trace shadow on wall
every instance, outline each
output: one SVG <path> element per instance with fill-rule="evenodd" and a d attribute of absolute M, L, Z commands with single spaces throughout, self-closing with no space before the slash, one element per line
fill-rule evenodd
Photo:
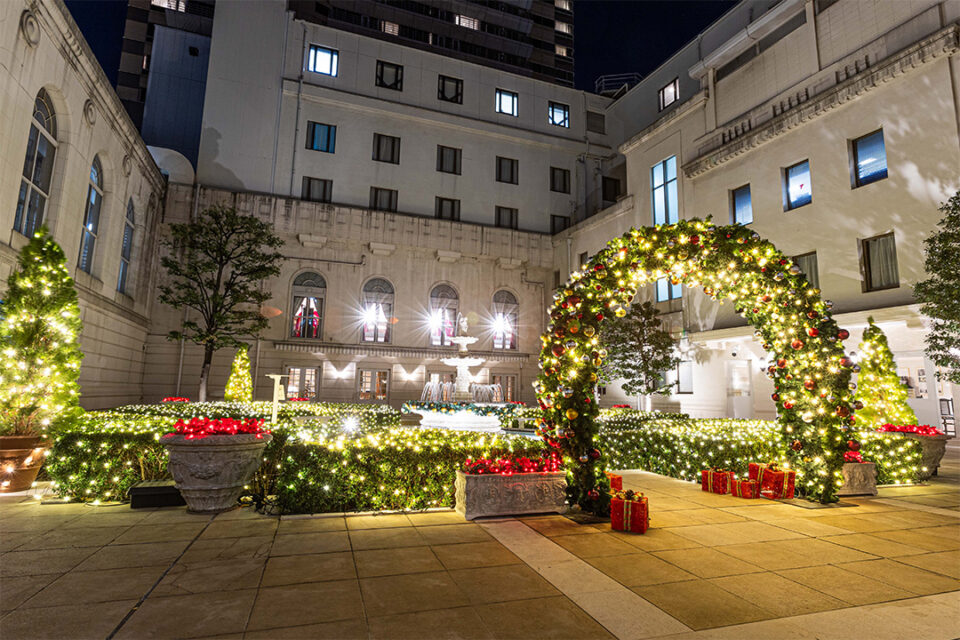
<path fill-rule="evenodd" d="M 222 137 L 218 130 L 208 127 L 202 131 L 197 171 L 198 177 L 205 185 L 229 190 L 244 191 L 244 186 L 241 180 L 230 170 L 218 163 L 219 155 L 219 143 Z"/>

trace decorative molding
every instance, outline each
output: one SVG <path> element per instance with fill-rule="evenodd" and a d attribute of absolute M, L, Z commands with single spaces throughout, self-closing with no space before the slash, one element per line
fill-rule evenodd
<path fill-rule="evenodd" d="M 88 98 L 84 103 L 83 108 L 83 116 L 88 125 L 92 126 L 96 123 L 97 115 L 97 110 L 92 100 Z"/>
<path fill-rule="evenodd" d="M 132 160 L 129 154 L 123 156 L 122 163 L 121 163 L 123 175 L 128 177 L 132 171 Z"/>
<path fill-rule="evenodd" d="M 25 9 L 21 14 L 19 26 L 21 35 L 29 46 L 34 47 L 39 44 L 41 33 L 41 28 L 34 12 L 29 9 Z"/>
<path fill-rule="evenodd" d="M 398 245 L 391 243 L 370 242 L 369 245 L 370 250 L 374 255 L 385 256 L 391 256 L 396 250 Z"/>
<path fill-rule="evenodd" d="M 879 63 L 858 73 L 830 89 L 781 113 L 771 120 L 730 142 L 702 155 L 683 166 L 683 172 L 688 179 L 698 177 L 741 154 L 760 146 L 825 113 L 854 99 L 886 82 L 936 59 L 952 54 L 960 50 L 960 26 L 954 24 L 941 30 Z"/>
<path fill-rule="evenodd" d="M 442 263 L 454 263 L 459 262 L 462 256 L 462 252 L 456 251 L 443 250 L 437 249 L 436 254 L 437 260 Z"/>
<path fill-rule="evenodd" d="M 625 154 L 642 144 L 661 131 L 667 126 L 673 124 L 675 120 L 685 117 L 702 106 L 709 96 L 709 92 L 705 87 L 688 100 L 661 117 L 620 145 L 619 150 L 621 154 Z"/>
<path fill-rule="evenodd" d="M 376 344 L 346 344 L 317 341 L 273 341 L 273 348 L 278 351 L 308 353 L 319 355 L 361 355 L 387 357 L 431 359 L 438 360 L 455 356 L 457 350 L 425 347 L 410 347 Z M 533 354 L 519 352 L 497 351 L 478 351 L 470 350 L 471 356 L 479 357 L 488 362 L 528 362 Z"/>
<path fill-rule="evenodd" d="M 503 516 L 530 513 L 565 513 L 568 508 L 566 504 L 566 486 L 566 472 L 522 473 L 510 475 L 490 474 L 465 474 L 458 469 L 455 483 L 456 511 L 468 520 L 484 516 Z"/>
<path fill-rule="evenodd" d="M 501 257 L 497 259 L 497 265 L 500 269 L 507 270 L 515 270 L 521 268 L 524 262 L 521 258 L 513 258 Z"/>
<path fill-rule="evenodd" d="M 311 234 L 298 234 L 297 238 L 303 247 L 307 248 L 322 249 L 327 243 L 329 237 L 326 236 Z"/>

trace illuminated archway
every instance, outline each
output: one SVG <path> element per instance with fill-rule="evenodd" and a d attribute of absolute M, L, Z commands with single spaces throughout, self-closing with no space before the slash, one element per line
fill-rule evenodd
<path fill-rule="evenodd" d="M 842 342 L 849 334 L 831 318 L 829 302 L 824 301 L 793 262 L 772 244 L 744 226 L 716 226 L 709 220 L 691 219 L 671 225 L 634 229 L 611 241 L 554 294 L 550 326 L 542 338 L 541 373 L 535 386 L 544 415 L 538 430 L 548 444 L 562 452 L 567 465 L 571 503 L 596 513 L 605 513 L 609 506 L 609 484 L 604 474 L 604 453 L 595 447 L 598 409 L 594 400 L 597 371 L 605 355 L 599 343 L 599 332 L 606 317 L 624 315 L 639 286 L 665 278 L 688 287 L 701 286 L 714 300 L 733 299 L 738 312 L 754 326 L 757 336 L 771 356 L 767 373 L 773 378 L 779 421 L 784 431 L 784 456 L 797 472 L 797 488 L 808 498 L 825 502 L 835 501 L 846 444 L 845 432 L 854 422 L 850 375 L 854 363 L 844 356 Z"/>

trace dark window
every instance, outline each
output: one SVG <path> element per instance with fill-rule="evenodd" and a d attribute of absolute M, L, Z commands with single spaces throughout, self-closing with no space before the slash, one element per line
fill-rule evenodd
<path fill-rule="evenodd" d="M 328 203 L 332 202 L 332 180 L 324 179 L 320 179 L 304 176 L 302 187 L 302 199 L 315 202 Z"/>
<path fill-rule="evenodd" d="M 854 185 L 858 187 L 887 178 L 887 163 L 882 129 L 852 141 L 854 172 Z"/>
<path fill-rule="evenodd" d="M 395 190 L 375 187 L 371 187 L 370 196 L 370 208 L 374 210 L 394 212 L 397 211 L 398 192 Z"/>
<path fill-rule="evenodd" d="M 551 233 L 554 234 L 562 232 L 570 226 L 570 216 L 555 215 L 551 215 Z"/>
<path fill-rule="evenodd" d="M 566 169 L 554 167 L 550 167 L 550 187 L 551 191 L 563 193 L 570 193 L 570 171 Z"/>
<path fill-rule="evenodd" d="M 659 110 L 661 111 L 679 99 L 679 82 L 678 78 L 676 78 L 658 91 L 658 96 Z"/>
<path fill-rule="evenodd" d="M 313 150 L 330 153 L 335 153 L 336 133 L 336 126 L 332 125 L 313 122 L 308 122 L 306 147 Z"/>
<path fill-rule="evenodd" d="M 817 255 L 816 251 L 793 257 L 793 261 L 801 270 L 811 285 L 816 288 L 819 288 L 819 276 Z"/>
<path fill-rule="evenodd" d="M 893 232 L 861 241 L 862 265 L 864 276 L 864 291 L 874 291 L 899 287 L 899 279 L 895 240 Z"/>
<path fill-rule="evenodd" d="M 791 210 L 812 203 L 812 188 L 809 161 L 806 160 L 784 169 L 785 210 Z"/>
<path fill-rule="evenodd" d="M 399 91 L 402 91 L 403 73 L 403 66 L 381 61 L 377 61 L 376 74 L 376 86 Z"/>
<path fill-rule="evenodd" d="M 495 226 L 500 227 L 514 229 L 518 229 L 518 209 L 514 208 L 497 206 L 495 213 Z"/>
<path fill-rule="evenodd" d="M 444 101 L 460 104 L 463 102 L 463 82 L 461 79 L 440 75 L 438 81 L 438 99 Z"/>
<path fill-rule="evenodd" d="M 400 138 L 398 137 L 375 133 L 373 140 L 373 160 L 395 164 L 400 164 Z"/>
<path fill-rule="evenodd" d="M 548 123 L 552 125 L 567 128 L 570 126 L 569 119 L 569 106 L 564 104 L 553 102 L 552 101 L 548 103 Z"/>
<path fill-rule="evenodd" d="M 199 50 L 198 48 L 193 46 L 189 46 L 188 49 L 188 54 L 192 57 L 198 57 L 199 55 Z"/>
<path fill-rule="evenodd" d="M 460 200 L 437 197 L 435 199 L 435 214 L 437 218 L 452 221 L 459 221 L 460 217 Z"/>
<path fill-rule="evenodd" d="M 602 197 L 605 202 L 616 202 L 620 194 L 620 183 L 618 179 L 604 176 L 602 180 Z"/>
<path fill-rule="evenodd" d="M 748 184 L 731 191 L 731 219 L 734 224 L 749 224 L 753 222 L 750 186 Z"/>
<path fill-rule="evenodd" d="M 461 175 L 461 149 L 446 147 L 438 144 L 437 151 L 437 171 L 442 172 Z"/>
<path fill-rule="evenodd" d="M 514 184 L 518 184 L 518 160 L 501 157 L 496 157 L 496 181 Z"/>
<path fill-rule="evenodd" d="M 586 129 L 591 132 L 603 134 L 605 133 L 605 116 L 601 113 L 590 111 L 586 111 Z"/>

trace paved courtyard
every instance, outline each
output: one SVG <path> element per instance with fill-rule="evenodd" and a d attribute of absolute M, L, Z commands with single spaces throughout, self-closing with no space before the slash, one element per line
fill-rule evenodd
<path fill-rule="evenodd" d="M 0 509 L 0 638 L 26 638 L 625 638 L 955 638 L 960 636 L 960 492 L 955 474 L 957 449 L 952 449 L 940 478 L 925 486 L 883 490 L 881 498 L 844 501 L 847 506 L 820 509 L 702 493 L 696 485 L 645 473 L 625 474 L 625 487 L 643 490 L 651 499 L 652 527 L 644 536 L 611 532 L 609 524 L 584 525 L 560 516 L 498 519 L 467 523 L 450 511 L 394 515 L 275 519 L 243 509 L 213 517 L 192 516 L 183 509 L 132 510 L 125 506 L 52 505 L 22 497 L 4 496 Z"/>

